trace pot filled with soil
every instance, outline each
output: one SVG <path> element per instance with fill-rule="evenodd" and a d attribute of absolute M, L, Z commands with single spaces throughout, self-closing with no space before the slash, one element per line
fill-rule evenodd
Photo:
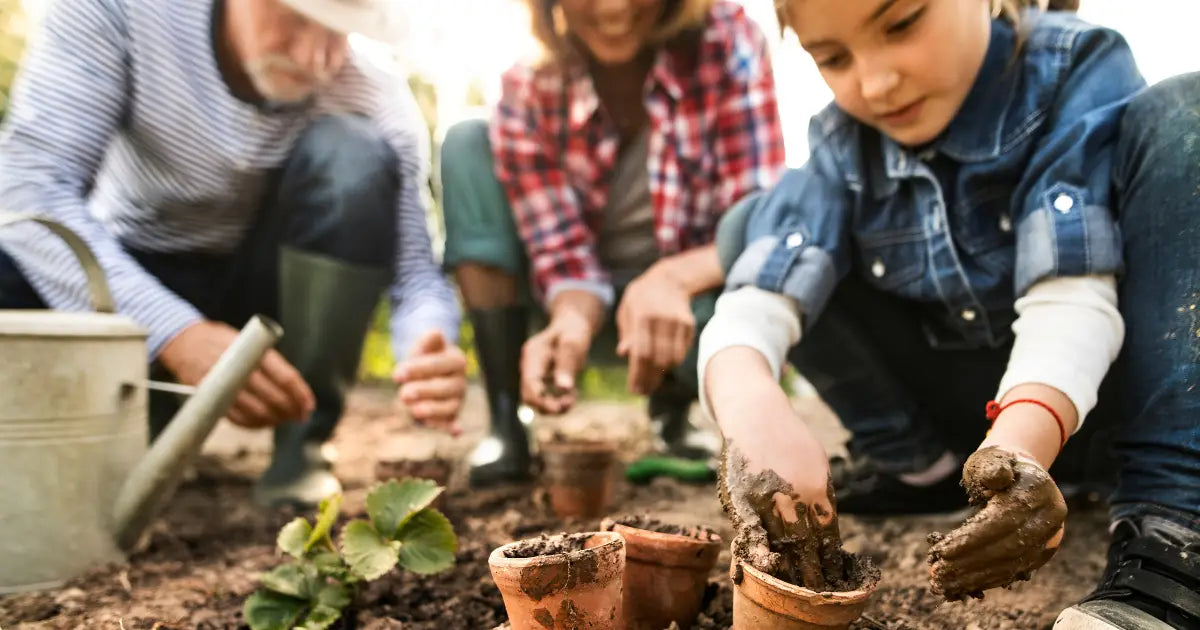
<path fill-rule="evenodd" d="M 689 630 L 703 605 L 709 575 L 721 551 L 721 538 L 712 530 L 702 527 L 681 527 L 645 517 L 627 516 L 603 522 L 602 529 L 620 534 L 626 541 L 626 562 L 624 576 L 625 597 L 623 606 L 628 630 L 661 630 L 675 624 L 681 630 Z"/>
<path fill-rule="evenodd" d="M 613 473 L 616 462 L 616 445 L 611 442 L 588 440 L 575 440 L 557 436 L 542 444 L 543 479 L 546 486 L 553 511 L 560 517 L 596 518 L 602 515 L 611 501 L 613 493 Z"/>
<path fill-rule="evenodd" d="M 488 559 L 491 574 L 502 595 L 512 630 L 620 630 L 624 628 L 622 610 L 622 581 L 625 562 L 625 541 L 619 534 L 612 532 L 593 532 L 531 539 L 505 545 L 494 550 Z"/>
<path fill-rule="evenodd" d="M 818 592 L 789 582 L 761 571 L 742 561 L 734 560 L 733 630 L 754 630 L 760 628 L 769 628 L 781 630 L 837 630 L 846 628 L 863 613 L 880 579 L 879 570 L 868 561 L 853 554 L 845 553 L 845 564 L 848 568 L 845 579 L 832 581 L 828 591 Z"/>

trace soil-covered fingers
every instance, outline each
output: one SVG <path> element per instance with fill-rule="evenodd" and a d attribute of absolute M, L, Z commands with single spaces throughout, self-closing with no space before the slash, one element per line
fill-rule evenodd
<path fill-rule="evenodd" d="M 1067 513 L 1066 504 L 1059 490 L 1047 473 L 1034 465 L 1022 462 L 1016 465 L 1016 482 L 1007 490 L 994 494 L 985 507 L 965 521 L 963 525 L 938 541 L 930 549 L 930 559 L 951 559 L 997 549 L 1007 549 L 1013 545 L 1040 545 L 1051 538 L 1063 526 Z M 1011 537 L 1019 530 L 1024 536 Z"/>
<path fill-rule="evenodd" d="M 942 593 L 948 599 L 960 599 L 968 595 L 975 595 L 992 588 L 1006 586 L 1016 581 L 1029 579 L 1033 571 L 1045 564 L 1056 552 L 1061 542 L 1062 530 L 1061 525 L 1051 532 L 1045 532 L 1042 524 L 1036 523 L 1018 529 L 996 543 L 977 549 L 974 553 L 949 559 L 939 558 L 933 562 L 930 569 L 932 590 L 936 593 Z"/>
<path fill-rule="evenodd" d="M 735 560 L 747 563 L 759 570 L 769 574 L 774 574 L 780 569 L 781 557 L 770 550 L 768 536 L 761 517 L 741 493 L 744 489 L 735 482 L 730 483 L 729 474 L 739 475 L 739 471 L 729 467 L 729 443 L 722 449 L 720 472 L 718 479 L 718 494 L 724 511 L 732 523 L 735 535 L 731 545 L 731 552 Z M 733 578 L 736 583 L 739 579 L 735 561 Z M 734 458 L 744 462 L 738 455 Z"/>
<path fill-rule="evenodd" d="M 842 580 L 846 575 L 845 554 L 842 548 L 842 543 L 838 518 L 834 506 L 832 481 L 827 490 L 829 502 L 814 502 L 809 508 L 809 520 L 816 539 L 819 543 L 820 566 L 823 574 L 827 580 Z"/>
<path fill-rule="evenodd" d="M 770 513 L 762 515 L 773 550 L 780 552 L 784 571 L 792 583 L 802 585 L 813 590 L 822 591 L 826 589 L 826 581 L 821 563 L 820 542 L 809 520 L 806 506 L 797 505 L 794 498 L 783 493 L 775 493 L 770 503 Z"/>
<path fill-rule="evenodd" d="M 1002 561 L 970 562 L 938 561 L 931 568 L 931 590 L 936 594 L 940 594 L 951 602 L 971 597 L 981 598 L 985 590 L 1008 586 L 1017 581 L 1031 580 L 1034 571 L 1048 562 L 1056 553 L 1059 547 L 1058 542 L 1053 542 L 1050 546 Z"/>
<path fill-rule="evenodd" d="M 1010 486 L 1001 490 L 975 488 L 981 497 L 987 495 L 987 505 L 958 528 L 947 535 L 933 534 L 929 557 L 932 589 L 951 600 L 979 594 L 984 590 L 1007 585 L 1019 579 L 1027 579 L 1031 571 L 1041 566 L 1053 556 L 1061 540 L 1067 509 L 1061 494 L 1049 475 L 1036 464 L 1017 460 L 1015 464 L 1006 466 L 1013 473 Z"/>

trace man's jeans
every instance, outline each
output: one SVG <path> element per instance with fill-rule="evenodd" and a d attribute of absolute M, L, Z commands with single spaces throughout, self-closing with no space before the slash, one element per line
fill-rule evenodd
<path fill-rule="evenodd" d="M 279 318 L 279 247 L 287 246 L 354 264 L 392 268 L 396 239 L 396 199 L 400 185 L 395 153 L 366 119 L 356 116 L 329 116 L 316 120 L 300 137 L 284 167 L 270 174 L 267 196 L 260 204 L 255 221 L 238 249 L 229 255 L 145 252 L 128 248 L 129 253 L 153 276 L 199 309 L 205 317 L 240 328 L 255 313 Z M 7 254 L 0 250 L 0 308 L 46 308 Z"/>
<path fill-rule="evenodd" d="M 1051 470 L 1057 480 L 1105 474 L 1105 458 L 1116 456 L 1116 490 L 1111 499 L 1115 517 L 1155 512 L 1200 531 L 1200 73 L 1168 80 L 1139 96 L 1124 117 L 1114 176 L 1120 225 L 1124 235 L 1126 271 L 1120 280 L 1120 308 L 1127 326 L 1123 350 L 1100 391 L 1100 402 Z M 880 292 L 857 278 L 858 269 L 840 283 L 828 306 L 789 358 L 853 433 L 850 448 L 896 473 L 923 469 L 949 449 L 965 456 L 978 445 L 989 425 L 983 412 L 1006 368 L 1011 347 L 966 350 L 933 350 L 925 339 L 919 317 L 922 306 Z M 721 238 L 727 238 L 741 226 L 723 224 Z"/>

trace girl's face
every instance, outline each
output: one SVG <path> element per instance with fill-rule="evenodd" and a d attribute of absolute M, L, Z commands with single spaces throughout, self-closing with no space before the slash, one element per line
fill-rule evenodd
<path fill-rule="evenodd" d="M 789 0 L 786 19 L 798 35 L 801 45 L 811 54 L 840 108 L 861 122 L 876 128 L 903 145 L 918 145 L 933 140 L 950 124 L 965 100 L 982 65 L 989 42 L 991 13 L 989 0 Z"/>
<path fill-rule="evenodd" d="M 653 33 L 662 13 L 664 0 L 560 0 L 569 31 L 599 63 L 608 65 L 628 62 L 634 59 Z"/>

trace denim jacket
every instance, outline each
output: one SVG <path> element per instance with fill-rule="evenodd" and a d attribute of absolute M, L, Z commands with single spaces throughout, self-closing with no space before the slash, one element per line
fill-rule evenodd
<path fill-rule="evenodd" d="M 1026 13 L 1023 25 L 1025 41 L 1017 54 L 1017 33 L 1009 21 L 995 19 L 983 67 L 963 106 L 946 130 L 920 151 L 900 145 L 832 105 L 812 119 L 809 129 L 811 158 L 756 201 L 746 227 L 745 248 L 728 273 L 727 289 L 752 284 L 797 299 L 807 328 L 818 317 L 838 282 L 852 271 L 882 290 L 918 304 L 927 338 L 933 347 L 999 347 L 1011 339 L 1014 300 L 1038 281 L 1049 277 L 1120 273 L 1122 241 L 1111 205 L 1110 180 L 1115 142 L 1124 105 L 1146 85 L 1123 38 L 1114 31 L 1093 26 L 1065 13 Z"/>

